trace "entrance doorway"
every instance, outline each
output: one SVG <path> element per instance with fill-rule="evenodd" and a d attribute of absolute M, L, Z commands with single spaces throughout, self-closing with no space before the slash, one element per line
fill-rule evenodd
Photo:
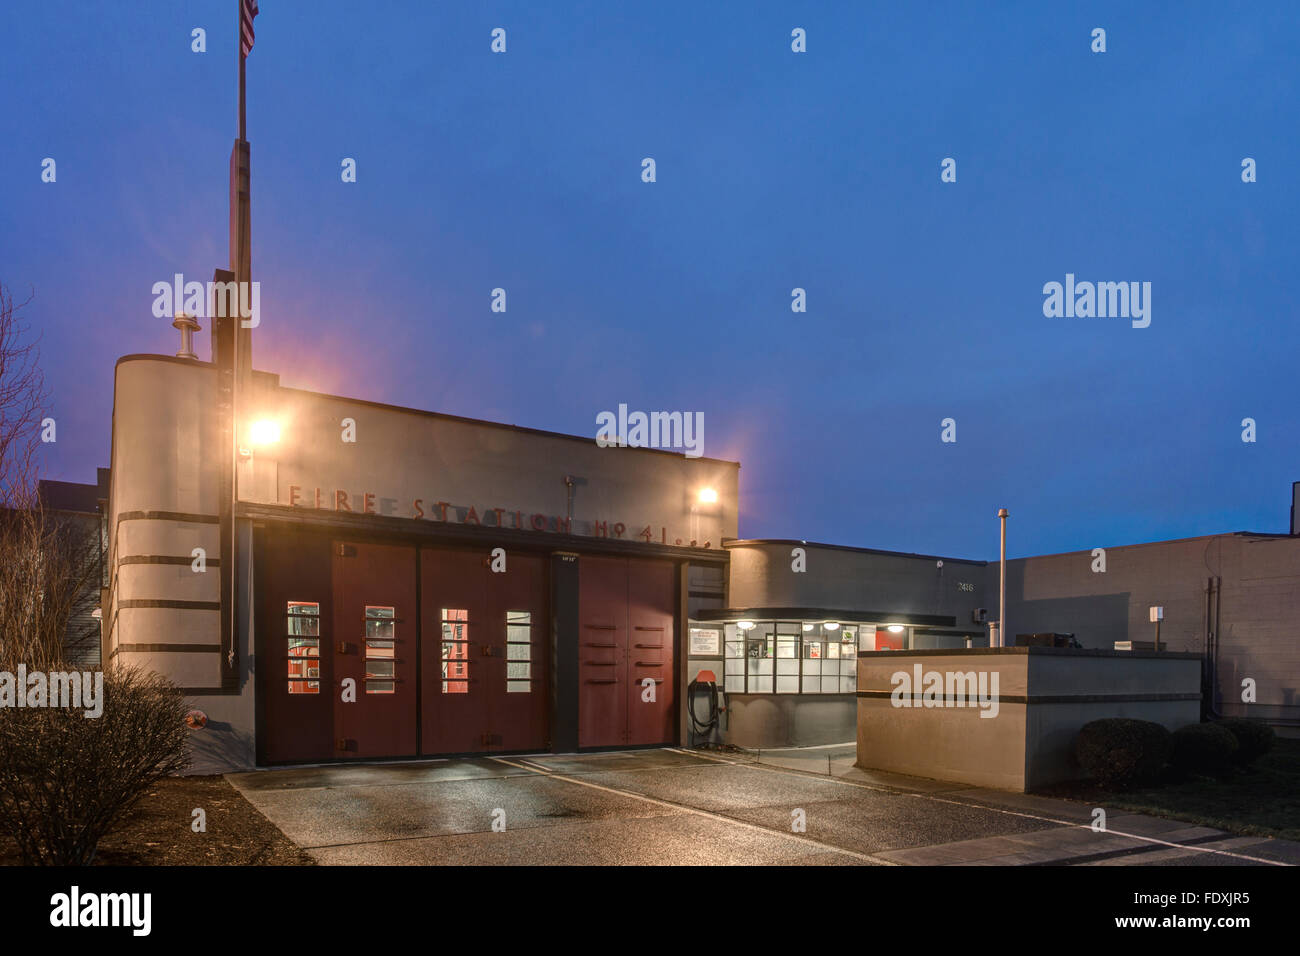
<path fill-rule="evenodd" d="M 549 746 L 549 620 L 547 606 L 546 559 L 521 553 L 508 554 L 505 572 L 493 572 L 487 552 L 422 549 L 420 554 L 422 661 L 422 748 L 424 755 L 459 753 L 542 750 Z"/>
<path fill-rule="evenodd" d="M 581 557 L 579 568 L 579 599 L 578 670 L 579 692 L 578 743 L 580 748 L 666 744 L 675 741 L 676 656 L 674 567 L 673 563 L 619 558 Z"/>

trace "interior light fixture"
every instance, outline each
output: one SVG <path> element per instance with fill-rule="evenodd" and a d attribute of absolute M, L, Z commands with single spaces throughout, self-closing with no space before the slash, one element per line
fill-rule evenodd
<path fill-rule="evenodd" d="M 751 630 L 756 625 L 751 621 L 743 620 L 738 622 L 737 623 L 737 627 L 742 630 Z"/>
<path fill-rule="evenodd" d="M 806 632 L 812 631 L 815 626 L 813 623 L 804 622 L 802 626 L 803 631 Z"/>
<path fill-rule="evenodd" d="M 823 623 L 824 628 L 829 631 L 837 630 L 840 626 L 838 622 L 828 622 Z"/>
<path fill-rule="evenodd" d="M 896 624 L 888 626 L 888 630 L 893 633 L 898 633 L 904 631 L 904 626 Z"/>

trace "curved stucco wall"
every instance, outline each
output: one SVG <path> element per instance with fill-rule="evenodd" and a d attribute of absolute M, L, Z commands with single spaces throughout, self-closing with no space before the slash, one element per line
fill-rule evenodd
<path fill-rule="evenodd" d="M 112 595 L 108 653 L 130 663 L 156 670 L 180 686 L 194 689 L 220 686 L 219 533 L 214 520 L 219 511 L 215 405 L 216 374 L 211 366 L 147 358 L 124 359 L 116 368 L 110 516 L 110 560 Z M 194 548 L 202 548 L 209 564 L 203 572 L 193 570 Z"/>

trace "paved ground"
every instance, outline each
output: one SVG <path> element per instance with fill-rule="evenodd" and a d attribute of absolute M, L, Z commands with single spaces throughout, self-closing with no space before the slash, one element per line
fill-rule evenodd
<path fill-rule="evenodd" d="M 323 864 L 742 864 L 879 865 L 1065 864 L 1074 865 L 1263 865 L 1300 862 L 1300 843 L 1228 834 L 1212 829 L 1119 811 L 1108 814 L 1108 833 L 1091 830 L 1092 807 L 1065 801 L 856 770 L 851 745 L 743 756 L 703 754 L 675 749 L 596 754 L 461 759 L 271 770 L 227 775 L 227 779 L 288 836 Z M 792 832 L 799 810 L 806 830 Z"/>

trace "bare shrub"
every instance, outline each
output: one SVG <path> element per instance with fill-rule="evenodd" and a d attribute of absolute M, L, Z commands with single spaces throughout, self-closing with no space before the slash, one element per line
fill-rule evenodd
<path fill-rule="evenodd" d="M 104 670 L 102 715 L 88 719 L 85 709 L 61 707 L 54 701 L 39 707 L 0 706 L 0 833 L 12 836 L 28 864 L 80 865 L 92 862 L 99 841 L 121 815 L 160 777 L 182 770 L 189 762 L 182 693 L 161 676 L 137 668 L 115 665 Z M 40 497 L 35 464 L 45 392 L 34 346 L 16 317 L 19 306 L 0 285 L 0 670 L 16 677 L 21 665 L 29 672 L 69 671 L 65 641 L 73 611 L 99 587 L 99 538 L 81 524 L 46 509 Z M 17 685 L 13 691 L 26 697 L 27 687 Z"/>
<path fill-rule="evenodd" d="M 12 835 L 26 864 L 83 866 L 92 862 L 99 842 L 124 812 L 159 778 L 182 771 L 189 763 L 184 701 L 180 691 L 159 675 L 136 667 L 114 665 L 104 671 L 103 713 L 88 719 L 82 709 L 56 707 L 0 708 L 0 829 Z"/>

